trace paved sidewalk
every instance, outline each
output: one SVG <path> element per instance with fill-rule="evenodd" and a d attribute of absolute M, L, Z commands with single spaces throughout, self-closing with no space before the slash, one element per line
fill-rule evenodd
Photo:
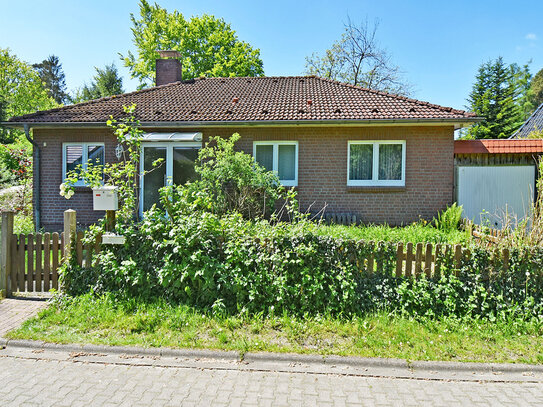
<path fill-rule="evenodd" d="M 456 406 L 473 405 L 506 406 L 543 405 L 543 379 L 529 375 L 522 381 L 501 380 L 499 376 L 490 381 L 482 380 L 479 376 L 458 380 L 451 376 L 446 380 L 425 378 L 404 378 L 380 376 L 368 377 L 363 372 L 368 369 L 347 367 L 340 369 L 334 367 L 315 369 L 315 366 L 282 362 L 239 362 L 228 358 L 218 359 L 191 357 L 181 358 L 75 352 L 17 347 L 8 346 L 0 351 L 0 398 L 3 406 L 49 405 L 62 406 L 313 406 L 404 406 Z"/>
<path fill-rule="evenodd" d="M 9 298 L 0 300 L 0 337 L 3 337 L 7 332 L 20 326 L 23 322 L 36 314 L 47 306 L 46 298 L 15 297 L 17 298 Z"/>

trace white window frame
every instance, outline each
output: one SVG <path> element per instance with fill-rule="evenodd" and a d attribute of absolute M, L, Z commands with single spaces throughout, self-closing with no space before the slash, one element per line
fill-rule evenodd
<path fill-rule="evenodd" d="M 406 151 L 406 140 L 357 140 L 355 141 L 348 141 L 347 162 L 347 186 L 373 186 L 396 187 L 405 187 Z M 401 176 L 400 180 L 378 180 L 379 166 L 379 145 L 383 145 L 385 144 L 398 144 L 402 145 L 402 155 Z M 351 145 L 362 145 L 360 144 L 372 145 L 373 149 L 372 180 L 350 180 L 350 157 Z"/>
<path fill-rule="evenodd" d="M 104 160 L 103 165 L 105 165 L 105 146 L 104 142 L 66 142 L 62 144 L 62 175 L 63 183 L 66 179 L 67 173 L 67 160 L 66 162 L 67 157 L 66 150 L 68 146 L 82 146 L 82 169 L 85 170 L 87 169 L 88 161 L 88 146 L 100 146 L 104 147 Z M 73 186 L 89 186 L 83 180 L 78 180 Z"/>
<path fill-rule="evenodd" d="M 173 179 L 173 149 L 181 147 L 202 149 L 202 142 L 191 142 L 182 141 L 178 142 L 141 142 L 140 163 L 140 174 L 144 174 L 144 148 L 149 147 L 159 147 L 166 148 L 166 173 L 165 186 L 172 185 Z M 144 176 L 141 176 L 140 180 L 139 209 L 140 216 L 143 214 L 143 204 L 144 182 Z"/>
<path fill-rule="evenodd" d="M 281 185 L 293 187 L 297 186 L 298 182 L 298 141 L 253 141 L 253 156 L 256 161 L 256 149 L 258 145 L 269 145 L 273 146 L 273 172 L 278 176 L 278 157 L 279 145 L 295 145 L 295 180 L 280 180 Z"/>

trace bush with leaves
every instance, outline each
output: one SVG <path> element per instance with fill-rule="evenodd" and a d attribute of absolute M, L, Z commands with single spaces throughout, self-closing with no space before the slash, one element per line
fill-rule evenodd
<path fill-rule="evenodd" d="M 280 184 L 278 177 L 272 172 L 259 165 L 252 156 L 240 151 L 235 151 L 235 144 L 241 137 L 236 133 L 229 138 L 211 137 L 204 148 L 199 151 L 199 162 L 195 169 L 200 178 L 188 187 L 198 191 L 202 191 L 211 198 L 209 209 L 214 213 L 221 215 L 234 212 L 239 213 L 246 219 L 269 217 L 273 213 L 276 202 L 279 198 L 287 199 L 294 196 L 292 191 L 288 193 Z"/>

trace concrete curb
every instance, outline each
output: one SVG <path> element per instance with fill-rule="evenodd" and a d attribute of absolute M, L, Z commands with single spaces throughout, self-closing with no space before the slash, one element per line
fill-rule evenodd
<path fill-rule="evenodd" d="M 221 361 L 255 363 L 268 362 L 304 364 L 316 364 L 330 367 L 337 366 L 366 367 L 396 369 L 408 369 L 414 371 L 438 371 L 454 373 L 478 372 L 489 373 L 499 372 L 504 373 L 515 373 L 532 372 L 543 373 L 543 365 L 483 363 L 426 361 L 416 361 L 410 362 L 400 359 L 350 357 L 283 353 L 259 352 L 248 352 L 241 356 L 237 351 L 223 351 L 188 349 L 158 348 L 145 348 L 120 346 L 61 344 L 29 340 L 12 340 L 0 338 L 0 348 L 7 348 L 40 349 L 55 351 L 121 355 L 138 355 L 142 356 L 221 360 Z"/>
<path fill-rule="evenodd" d="M 233 361 L 241 361 L 239 353 L 234 351 L 223 351 L 203 350 L 183 349 L 161 348 L 149 348 L 99 345 L 87 344 L 82 345 L 74 344 L 60 344 L 29 340 L 4 340 L 4 347 L 51 350 L 53 351 L 76 352 L 104 354 L 123 355 L 137 355 L 157 357 L 158 356 L 182 358 L 207 359 L 213 359 Z"/>

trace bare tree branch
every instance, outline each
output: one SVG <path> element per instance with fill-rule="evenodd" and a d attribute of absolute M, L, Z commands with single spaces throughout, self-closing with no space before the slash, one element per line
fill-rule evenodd
<path fill-rule="evenodd" d="M 340 40 L 333 43 L 332 47 L 324 52 L 322 56 L 315 53 L 306 58 L 306 74 L 320 76 L 331 79 L 349 83 L 371 89 L 379 90 L 402 95 L 410 95 L 413 87 L 404 79 L 403 74 L 399 67 L 392 63 L 389 53 L 378 45 L 377 32 L 380 22 L 369 23 L 367 19 L 359 25 L 355 25 L 349 17 L 344 26 L 345 30 Z"/>

